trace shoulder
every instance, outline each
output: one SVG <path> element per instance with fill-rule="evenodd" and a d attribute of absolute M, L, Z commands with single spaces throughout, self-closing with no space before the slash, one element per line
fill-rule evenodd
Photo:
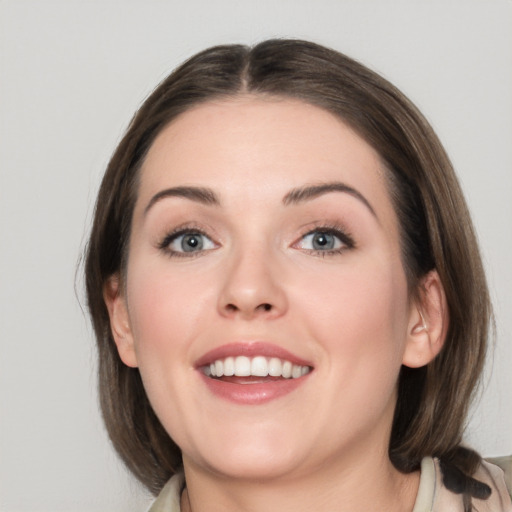
<path fill-rule="evenodd" d="M 505 483 L 507 487 L 509 493 L 512 497 L 512 455 L 508 456 L 489 458 L 484 459 L 489 463 L 497 466 L 503 471 Z"/>
<path fill-rule="evenodd" d="M 492 493 L 488 500 L 474 500 L 477 510 L 493 512 L 512 512 L 512 504 L 511 500 L 512 490 L 512 482 L 511 484 L 512 475 L 511 471 L 512 467 L 512 457 L 502 457 L 491 460 L 483 460 L 479 467 L 475 473 L 474 478 L 483 482 L 490 486 Z"/>
<path fill-rule="evenodd" d="M 172 477 L 162 489 L 156 499 L 151 506 L 148 512 L 180 512 L 181 509 L 180 504 L 181 493 L 184 486 L 184 477 L 183 473 L 177 473 Z"/>
<path fill-rule="evenodd" d="M 476 508 L 479 512 L 512 512 L 512 456 L 483 460 L 473 477 L 491 486 L 492 492 L 491 497 L 487 500 L 474 500 Z M 420 486 L 416 503 L 413 512 L 461 512 L 463 508 L 461 496 L 453 493 L 444 487 L 442 480 L 442 474 L 437 459 L 427 457 L 422 461 Z M 148 512 L 180 512 L 180 498 L 184 483 L 184 473 L 178 473 L 172 477 L 162 490 Z"/>
<path fill-rule="evenodd" d="M 501 467 L 494 463 L 483 460 L 472 477 L 488 485 L 492 491 L 491 496 L 487 499 L 483 500 L 474 498 L 472 501 L 474 510 L 481 512 L 512 512 L 512 504 L 510 494 L 510 472 L 508 476 L 509 484 L 507 486 L 505 472 Z M 455 508 L 455 502 L 462 503 L 461 496 L 457 495 L 446 489 L 442 483 L 442 478 L 438 467 L 436 472 L 440 475 L 439 482 L 439 490 L 438 494 L 439 500 L 436 499 L 437 507 L 433 509 L 433 512 L 449 511 L 451 512 L 452 508 L 445 507 L 444 502 L 452 504 L 453 511 L 462 511 L 464 508 Z M 512 459 L 509 457 L 504 459 L 511 463 Z M 436 461 L 437 466 L 439 461 Z"/>
<path fill-rule="evenodd" d="M 416 502 L 413 512 L 462 512 L 464 508 L 462 496 L 452 492 L 445 487 L 438 459 L 427 457 L 422 460 L 420 485 Z M 512 486 L 511 481 L 512 457 L 504 457 L 490 461 L 482 461 L 473 477 L 478 480 L 487 484 L 492 490 L 491 496 L 486 500 L 473 499 L 474 510 L 481 512 L 512 512 L 512 504 L 510 494 Z"/>

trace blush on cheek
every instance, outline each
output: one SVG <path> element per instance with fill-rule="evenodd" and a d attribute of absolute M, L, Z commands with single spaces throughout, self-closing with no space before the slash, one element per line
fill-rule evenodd
<path fill-rule="evenodd" d="M 324 293 L 321 302 L 311 302 L 310 308 L 316 308 L 315 321 L 316 337 L 320 340 L 332 340 L 332 346 L 327 348 L 341 353 L 348 360 L 355 362 L 363 358 L 367 365 L 377 368 L 382 364 L 386 364 L 394 369 L 401 358 L 402 347 L 407 325 L 406 317 L 407 299 L 406 287 L 402 282 L 397 287 L 387 271 L 370 275 L 351 275 L 337 281 Z M 318 297 L 317 293 L 311 295 Z"/>
<path fill-rule="evenodd" d="M 204 285 L 205 280 L 195 279 L 184 279 L 181 273 L 170 273 L 165 263 L 162 269 L 148 268 L 139 264 L 140 271 L 132 275 L 129 284 L 129 294 L 130 314 L 136 348 L 140 358 L 155 356 L 156 365 L 161 358 L 169 358 L 181 347 L 187 347 L 198 335 L 198 330 L 205 328 L 205 323 L 200 321 L 212 308 L 211 290 Z"/>

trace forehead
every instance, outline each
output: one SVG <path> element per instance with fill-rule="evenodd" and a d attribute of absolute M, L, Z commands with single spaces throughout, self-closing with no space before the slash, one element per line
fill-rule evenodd
<path fill-rule="evenodd" d="M 385 176 L 380 157 L 369 144 L 339 118 L 325 110 L 298 100 L 254 96 L 250 95 L 227 100 L 212 101 L 192 108 L 170 123 L 157 137 L 149 151 L 142 168 L 139 197 L 143 202 L 164 188 L 183 185 L 197 185 L 220 189 L 220 193 L 243 196 L 256 190 L 283 196 L 291 188 L 324 182 L 341 181 L 365 194 L 369 200 L 377 201 L 379 195 L 388 197 Z M 250 197 L 257 200 L 254 193 Z"/>

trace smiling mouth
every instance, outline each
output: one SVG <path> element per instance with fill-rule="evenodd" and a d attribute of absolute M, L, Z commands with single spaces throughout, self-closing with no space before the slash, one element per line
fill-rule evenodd
<path fill-rule="evenodd" d="M 306 365 L 293 364 L 291 361 L 274 357 L 257 356 L 253 357 L 242 356 L 217 359 L 208 365 L 202 366 L 201 371 L 209 378 L 222 380 L 228 382 L 244 383 L 249 384 L 262 382 L 263 378 L 267 381 L 273 380 L 290 379 L 297 379 L 311 372 L 312 368 Z"/>

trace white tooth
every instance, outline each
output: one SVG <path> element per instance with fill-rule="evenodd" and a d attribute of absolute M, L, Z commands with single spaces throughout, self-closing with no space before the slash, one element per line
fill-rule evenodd
<path fill-rule="evenodd" d="M 292 372 L 292 378 L 299 378 L 302 374 L 301 366 L 297 365 L 293 365 Z"/>
<path fill-rule="evenodd" d="M 215 377 L 216 375 L 215 367 L 215 363 L 211 363 L 210 366 L 210 372 L 211 376 Z"/>
<path fill-rule="evenodd" d="M 206 376 L 210 376 L 211 374 L 210 366 L 206 366 L 204 367 L 203 368 L 203 372 Z"/>
<path fill-rule="evenodd" d="M 235 373 L 235 364 L 234 359 L 233 357 L 229 357 L 224 360 L 224 376 L 233 376 Z"/>
<path fill-rule="evenodd" d="M 251 364 L 251 375 L 256 376 L 265 377 L 269 374 L 268 368 L 268 364 L 266 358 L 262 356 L 257 356 L 252 359 Z"/>
<path fill-rule="evenodd" d="M 308 366 L 302 366 L 301 373 L 303 375 L 305 375 L 309 373 L 310 369 Z"/>
<path fill-rule="evenodd" d="M 235 360 L 235 376 L 241 376 L 239 377 L 247 376 L 251 376 L 251 362 L 249 358 L 244 356 L 238 356 Z"/>
<path fill-rule="evenodd" d="M 224 365 L 222 360 L 219 360 L 215 361 L 215 372 L 217 377 L 220 377 L 224 375 Z"/>
<path fill-rule="evenodd" d="M 268 373 L 270 376 L 277 377 L 281 377 L 282 373 L 282 364 L 280 359 L 276 358 L 271 358 L 268 365 Z"/>
<path fill-rule="evenodd" d="M 282 376 L 285 378 L 291 378 L 292 376 L 292 363 L 288 361 L 284 361 L 282 367 Z"/>

